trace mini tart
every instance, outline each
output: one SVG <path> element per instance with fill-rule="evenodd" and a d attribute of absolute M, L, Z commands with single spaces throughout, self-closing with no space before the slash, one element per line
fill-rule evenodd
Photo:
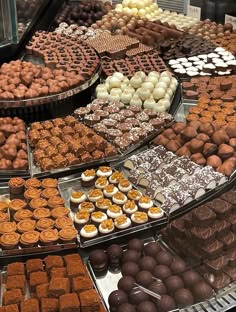
<path fill-rule="evenodd" d="M 5 222 L 11 221 L 10 220 L 10 218 L 8 213 L 6 212 L 4 212 L 0 211 L 0 223 Z"/>
<path fill-rule="evenodd" d="M 29 210 L 27 209 L 20 209 L 22 210 L 18 210 L 14 215 L 14 217 L 13 217 L 16 222 L 23 220 L 32 218 L 33 217 L 33 213 Z"/>
<path fill-rule="evenodd" d="M 31 199 L 35 198 L 39 198 L 41 194 L 41 190 L 34 188 L 31 188 L 27 189 L 24 193 L 24 197 L 28 203 L 29 201 L 30 203 Z"/>
<path fill-rule="evenodd" d="M 51 213 L 49 209 L 45 208 L 38 208 L 34 210 L 33 213 L 33 217 L 34 219 L 39 220 L 43 218 L 47 218 L 51 216 Z"/>
<path fill-rule="evenodd" d="M 59 238 L 58 231 L 57 229 L 48 229 L 44 230 L 40 233 L 39 238 L 40 242 L 44 245 L 49 245 L 57 241 L 58 241 Z"/>
<path fill-rule="evenodd" d="M 103 192 L 99 189 L 93 189 L 89 191 L 87 195 L 88 199 L 92 202 L 96 202 L 99 199 L 103 197 Z"/>
<path fill-rule="evenodd" d="M 80 231 L 80 236 L 81 240 L 88 240 L 94 238 L 98 236 L 98 230 L 95 225 L 90 224 L 88 225 L 83 226 L 83 227 Z"/>
<path fill-rule="evenodd" d="M 120 205 L 124 205 L 127 201 L 127 196 L 121 192 L 117 192 L 112 198 L 112 200 L 115 204 Z"/>
<path fill-rule="evenodd" d="M 118 184 L 120 180 L 124 178 L 124 174 L 123 173 L 119 171 L 115 171 L 109 178 L 109 182 L 113 184 Z"/>
<path fill-rule="evenodd" d="M 143 196 L 139 199 L 138 204 L 138 205 L 141 209 L 146 210 L 152 207 L 153 207 L 153 202 L 149 196 Z"/>
<path fill-rule="evenodd" d="M 121 179 L 119 182 L 118 187 L 120 191 L 126 193 L 132 189 L 132 185 L 128 179 Z"/>
<path fill-rule="evenodd" d="M 41 186 L 41 181 L 36 178 L 29 178 L 31 179 L 27 179 L 25 182 L 25 187 L 26 189 L 31 188 L 40 188 Z"/>
<path fill-rule="evenodd" d="M 42 187 L 45 188 L 57 188 L 58 184 L 58 180 L 56 179 L 50 178 L 46 178 L 45 180 L 44 178 L 41 184 Z"/>
<path fill-rule="evenodd" d="M 70 207 L 72 210 L 76 210 L 78 209 L 78 205 L 87 199 L 87 197 L 83 192 L 79 191 L 78 192 L 74 191 L 73 191 L 70 196 Z"/>
<path fill-rule="evenodd" d="M 24 201 L 20 199 L 12 199 L 14 200 L 10 201 L 9 206 L 10 211 L 14 213 L 19 210 L 23 209 L 27 207 L 27 203 Z"/>
<path fill-rule="evenodd" d="M 51 213 L 52 217 L 55 219 L 62 217 L 67 216 L 69 215 L 70 211 L 68 208 L 64 207 L 57 207 L 53 209 L 52 208 Z"/>
<path fill-rule="evenodd" d="M 19 242 L 20 238 L 20 234 L 13 232 L 11 233 L 7 233 L 3 234 L 0 238 L 0 244 L 3 249 L 12 249 L 16 248 Z"/>
<path fill-rule="evenodd" d="M 8 202 L 4 201 L 0 201 L 0 212 L 6 212 L 9 206 Z"/>
<path fill-rule="evenodd" d="M 107 213 L 108 217 L 112 218 L 113 219 L 114 219 L 122 215 L 123 213 L 121 207 L 115 204 L 113 205 L 112 205 L 107 209 Z"/>
<path fill-rule="evenodd" d="M 20 238 L 20 242 L 23 247 L 31 247 L 38 243 L 39 239 L 39 232 L 38 232 L 34 230 L 30 231 L 29 231 L 22 234 Z"/>
<path fill-rule="evenodd" d="M 107 215 L 103 212 L 100 211 L 96 211 L 91 214 L 91 219 L 92 223 L 95 223 L 93 224 L 98 225 L 103 221 L 107 220 Z"/>
<path fill-rule="evenodd" d="M 129 191 L 128 190 L 127 197 L 131 200 L 137 201 L 142 197 L 142 193 L 140 191 L 133 189 Z"/>
<path fill-rule="evenodd" d="M 54 227 L 55 221 L 49 218 L 43 218 L 39 220 L 38 220 L 36 224 L 36 229 L 40 231 L 41 231 L 52 228 Z"/>
<path fill-rule="evenodd" d="M 64 216 L 63 217 L 57 218 L 55 222 L 55 226 L 59 229 L 62 229 L 66 227 L 71 226 L 73 225 L 73 221 L 68 217 Z"/>
<path fill-rule="evenodd" d="M 131 220 L 124 214 L 122 214 L 122 215 L 116 218 L 115 218 L 114 222 L 115 226 L 115 228 L 119 230 L 123 230 L 128 228 L 131 227 Z"/>
<path fill-rule="evenodd" d="M 129 215 L 130 215 L 137 211 L 138 209 L 137 205 L 136 205 L 134 200 L 127 200 L 127 201 L 123 206 L 123 211 Z"/>
<path fill-rule="evenodd" d="M 147 213 L 138 211 L 136 212 L 134 212 L 131 216 L 131 221 L 132 221 L 134 225 L 143 224 L 147 222 L 148 222 L 148 218 Z"/>
<path fill-rule="evenodd" d="M 88 212 L 84 211 L 79 211 L 75 214 L 74 219 L 75 227 L 79 230 L 85 225 L 89 223 L 90 215 Z"/>
<path fill-rule="evenodd" d="M 112 175 L 112 171 L 111 167 L 107 166 L 100 166 L 97 171 L 96 173 L 98 177 L 108 177 Z"/>
<path fill-rule="evenodd" d="M 105 211 L 112 205 L 111 200 L 104 198 L 100 198 L 96 203 L 96 208 L 97 206 L 98 210 Z"/>
<path fill-rule="evenodd" d="M 54 208 L 62 206 L 64 206 L 65 202 L 63 198 L 59 196 L 53 196 L 55 197 L 51 197 L 48 201 L 48 205 L 50 208 Z"/>
<path fill-rule="evenodd" d="M 60 230 L 58 234 L 59 234 L 59 237 L 62 243 L 70 243 L 75 242 L 78 232 L 77 231 L 74 227 L 70 226 L 68 227 L 66 227 Z"/>
<path fill-rule="evenodd" d="M 95 207 L 93 203 L 91 202 L 86 202 L 88 201 L 81 203 L 79 206 L 79 211 L 85 211 L 89 213 L 92 213 L 95 209 Z"/>
<path fill-rule="evenodd" d="M 33 210 L 34 210 L 38 208 L 43 208 L 47 206 L 47 200 L 43 198 L 39 197 L 41 198 L 35 198 L 30 201 L 29 205 L 32 211 Z"/>
<path fill-rule="evenodd" d="M 110 184 L 104 188 L 103 192 L 106 197 L 110 198 L 114 196 L 118 191 L 118 189 L 115 185 L 111 184 Z"/>
<path fill-rule="evenodd" d="M 148 209 L 148 216 L 150 220 L 153 220 L 161 218 L 164 216 L 164 211 L 159 207 L 152 207 Z"/>
<path fill-rule="evenodd" d="M 2 234 L 14 232 L 16 231 L 16 223 L 14 222 L 2 222 L 0 226 L 0 234 Z"/>
<path fill-rule="evenodd" d="M 36 225 L 36 221 L 35 220 L 27 219 L 25 220 L 21 220 L 21 221 L 17 223 L 17 231 L 20 233 L 24 233 L 35 229 Z"/>
<path fill-rule="evenodd" d="M 113 232 L 115 227 L 114 228 L 114 223 L 112 219 L 108 219 L 106 220 L 101 222 L 99 226 L 99 231 L 100 235 L 105 235 L 109 234 Z"/>
<path fill-rule="evenodd" d="M 55 188 L 45 188 L 41 193 L 41 197 L 46 198 L 44 199 L 48 199 L 52 197 L 57 196 L 59 195 L 59 191 Z"/>
<path fill-rule="evenodd" d="M 82 173 L 81 176 L 81 185 L 87 187 L 87 186 L 91 186 L 94 185 L 95 179 L 96 174 L 94 169 L 90 169 L 92 170 L 87 170 Z"/>
<path fill-rule="evenodd" d="M 95 187 L 99 189 L 104 189 L 109 183 L 106 177 L 99 177 L 95 182 Z"/>
<path fill-rule="evenodd" d="M 14 177 L 16 178 L 11 178 L 8 183 L 9 188 L 10 190 L 10 194 L 16 194 L 14 195 L 21 194 L 24 192 L 25 180 L 19 177 Z"/>

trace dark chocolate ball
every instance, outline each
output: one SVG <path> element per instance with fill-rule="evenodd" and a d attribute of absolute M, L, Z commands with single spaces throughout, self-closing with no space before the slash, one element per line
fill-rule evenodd
<path fill-rule="evenodd" d="M 134 287 L 135 279 L 131 276 L 123 276 L 119 281 L 117 285 L 118 287 L 118 289 L 120 289 L 127 293 L 131 293 L 130 292 L 133 288 Z"/>
<path fill-rule="evenodd" d="M 116 244 L 112 244 L 112 245 L 108 247 L 106 251 L 109 261 L 110 264 L 113 265 L 117 265 L 119 264 L 123 254 L 123 250 L 120 246 Z"/>
<path fill-rule="evenodd" d="M 97 250 L 93 250 L 89 255 L 89 260 L 91 265 L 95 272 L 97 270 L 102 270 L 107 266 L 108 262 L 108 258 L 104 250 L 100 249 L 95 249 Z"/>
<path fill-rule="evenodd" d="M 154 281 L 150 284 L 149 284 L 147 288 L 152 291 L 160 295 L 162 295 L 167 293 L 167 290 L 164 284 L 165 283 L 161 283 L 157 281 Z"/>
<path fill-rule="evenodd" d="M 144 292 L 137 287 L 133 289 L 129 295 L 129 302 L 133 304 L 139 304 L 140 302 L 149 300 L 149 295 Z"/>
<path fill-rule="evenodd" d="M 123 253 L 122 262 L 123 263 L 130 261 L 132 262 L 136 262 L 138 261 L 140 257 L 140 253 L 134 250 L 127 250 Z"/>
<path fill-rule="evenodd" d="M 182 289 L 178 289 L 174 294 L 174 298 L 178 307 L 181 308 L 191 305 L 194 303 L 194 299 L 192 294 L 189 290 L 185 288 L 180 288 Z"/>
<path fill-rule="evenodd" d="M 155 242 L 152 242 L 148 243 L 148 244 L 144 246 L 144 254 L 147 256 L 155 257 L 157 254 L 158 253 L 161 251 L 161 248 L 159 244 Z"/>
<path fill-rule="evenodd" d="M 201 301 L 205 300 L 209 298 L 213 295 L 213 291 L 212 289 L 207 283 L 203 282 L 196 283 L 192 290 L 194 296 L 197 301 Z"/>
<path fill-rule="evenodd" d="M 182 274 L 182 279 L 183 277 L 184 284 L 186 288 L 192 288 L 197 283 L 201 281 L 201 276 L 197 272 L 189 270 L 190 271 L 187 271 Z"/>
<path fill-rule="evenodd" d="M 111 293 L 108 298 L 108 301 L 110 308 L 115 308 L 119 306 L 124 303 L 127 303 L 128 301 L 128 297 L 126 293 L 124 291 L 120 290 L 116 290 L 112 292 Z"/>
<path fill-rule="evenodd" d="M 157 310 L 156 306 L 153 302 L 149 301 L 144 301 L 140 303 L 137 306 L 137 312 L 157 312 Z"/>
<path fill-rule="evenodd" d="M 141 253 L 143 250 L 144 246 L 144 242 L 140 239 L 134 238 L 135 239 L 131 239 L 128 244 L 128 249 L 135 250 L 136 250 L 136 251 Z"/>
<path fill-rule="evenodd" d="M 184 284 L 182 279 L 180 277 L 172 275 L 172 276 L 169 277 L 165 279 L 164 283 L 165 283 L 166 288 L 167 288 L 169 293 L 175 293 L 178 289 L 183 288 L 184 288 Z"/>
<path fill-rule="evenodd" d="M 127 303 L 123 303 L 125 304 L 120 305 L 117 310 L 117 312 L 136 312 L 136 309 L 134 305 Z"/>
<path fill-rule="evenodd" d="M 149 256 L 145 256 L 139 260 L 139 265 L 142 270 L 146 270 L 152 272 L 157 263 L 156 263 L 155 259 Z"/>
<path fill-rule="evenodd" d="M 170 268 L 173 274 L 179 274 L 185 272 L 187 267 L 184 261 L 180 259 L 174 259 L 171 263 Z"/>
<path fill-rule="evenodd" d="M 160 300 L 157 300 L 156 303 L 158 310 L 158 312 L 168 312 L 168 311 L 176 309 L 176 305 L 175 301 L 171 296 L 167 295 L 162 295 Z"/>
<path fill-rule="evenodd" d="M 123 264 L 121 268 L 121 272 L 123 276 L 127 276 L 126 275 L 135 277 L 136 275 L 140 270 L 138 265 L 134 262 L 127 262 Z"/>
<path fill-rule="evenodd" d="M 163 280 L 168 277 L 172 275 L 171 271 L 169 267 L 165 265 L 156 265 L 154 269 L 152 273 L 153 273 L 153 276 L 162 280 Z"/>
<path fill-rule="evenodd" d="M 153 280 L 152 274 L 149 271 L 143 270 L 139 272 L 138 272 L 136 276 L 136 282 L 142 286 L 144 286 L 144 287 L 150 284 Z"/>
<path fill-rule="evenodd" d="M 172 255 L 169 252 L 165 251 L 160 251 L 156 256 L 156 261 L 160 264 L 167 265 L 165 266 L 170 266 L 171 263 L 173 259 Z"/>

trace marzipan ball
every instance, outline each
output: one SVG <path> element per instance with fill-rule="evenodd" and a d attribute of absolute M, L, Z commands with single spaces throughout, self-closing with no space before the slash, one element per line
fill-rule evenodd
<path fill-rule="evenodd" d="M 123 276 L 119 281 L 117 285 L 118 287 L 118 289 L 122 290 L 127 293 L 129 294 L 132 289 L 134 288 L 135 279 L 133 277 L 129 276 Z"/>
<path fill-rule="evenodd" d="M 174 139 L 176 136 L 175 132 L 170 128 L 165 130 L 162 132 L 162 135 L 169 139 L 170 140 Z"/>
<path fill-rule="evenodd" d="M 148 289 L 160 295 L 166 294 L 167 292 L 167 290 L 164 284 L 164 283 L 156 281 L 152 282 L 149 286 L 148 284 Z M 155 302 L 155 299 L 154 300 Z"/>
<path fill-rule="evenodd" d="M 168 277 L 172 275 L 172 273 L 169 267 L 165 265 L 156 265 L 154 269 L 152 273 L 153 273 L 153 276 L 159 279 L 163 280 Z"/>
<path fill-rule="evenodd" d="M 171 276 L 167 278 L 166 278 L 164 282 L 166 287 L 168 290 L 168 292 L 173 294 L 174 293 L 179 289 L 182 288 L 184 288 L 184 284 L 182 279 L 178 276 L 173 275 Z"/>
<path fill-rule="evenodd" d="M 139 266 L 141 270 L 146 270 L 152 272 L 157 263 L 156 263 L 155 259 L 149 256 L 145 256 L 139 260 Z"/>
<path fill-rule="evenodd" d="M 210 140 L 209 136 L 203 133 L 199 133 L 196 137 L 196 139 L 200 140 L 206 143 L 209 142 L 210 142 Z"/>
<path fill-rule="evenodd" d="M 157 310 L 156 306 L 153 302 L 149 301 L 144 301 L 140 303 L 139 303 L 137 307 L 137 312 L 157 312 Z"/>
<path fill-rule="evenodd" d="M 137 264 L 134 262 L 127 262 L 123 264 L 121 268 L 121 272 L 123 276 L 126 276 L 127 275 L 135 277 L 136 275 L 140 270 L 138 264 Z"/>
<path fill-rule="evenodd" d="M 120 305 L 117 310 L 117 312 L 136 312 L 136 309 L 134 305 L 127 303 L 123 303 L 125 304 Z"/>
<path fill-rule="evenodd" d="M 128 244 L 128 249 L 132 249 L 137 251 L 138 252 L 142 252 L 144 247 L 144 243 L 141 239 L 133 238 L 135 239 L 131 239 Z"/>
<path fill-rule="evenodd" d="M 127 303 L 128 301 L 128 297 L 126 293 L 124 291 L 120 290 L 116 290 L 112 292 L 111 293 L 108 298 L 108 301 L 109 305 L 111 308 L 115 308 L 119 306 L 124 303 Z"/>
<path fill-rule="evenodd" d="M 186 288 L 191 288 L 197 283 L 201 281 L 201 276 L 197 272 L 189 270 L 190 271 L 187 271 L 182 274 L 182 279 L 183 277 L 184 284 Z"/>
<path fill-rule="evenodd" d="M 166 149 L 170 151 L 175 153 L 181 146 L 181 145 L 178 141 L 174 140 L 170 140 L 166 145 L 166 147 L 165 145 Z"/>
<path fill-rule="evenodd" d="M 192 156 L 190 158 L 192 161 L 199 165 L 205 166 L 204 165 L 206 164 L 206 160 L 201 153 L 194 153 L 196 154 L 192 154 Z"/>
<path fill-rule="evenodd" d="M 193 121 L 189 122 L 189 124 L 188 125 L 196 129 L 197 131 L 201 124 L 201 122 L 196 120 L 197 121 Z"/>
<path fill-rule="evenodd" d="M 180 259 L 174 259 L 171 264 L 170 267 L 170 268 L 174 275 L 175 274 L 179 274 L 184 272 L 184 270 L 185 272 L 187 267 L 184 261 Z"/>
<path fill-rule="evenodd" d="M 236 138 L 231 138 L 229 141 L 229 145 L 233 147 L 235 151 L 236 149 Z"/>
<path fill-rule="evenodd" d="M 160 311 L 161 312 L 166 312 L 176 309 L 176 305 L 175 301 L 171 296 L 167 295 L 162 295 L 160 300 L 157 300 L 156 303 L 158 310 L 158 312 Z"/>
<path fill-rule="evenodd" d="M 136 305 L 143 301 L 149 300 L 149 295 L 144 292 L 137 287 L 135 287 L 131 292 L 129 295 L 129 302 L 133 304 L 137 304 Z"/>
<path fill-rule="evenodd" d="M 108 247 L 106 251 L 109 261 L 111 265 L 113 264 L 117 265 L 119 264 L 123 254 L 123 250 L 120 246 L 116 244 L 112 244 L 112 245 Z"/>
<path fill-rule="evenodd" d="M 149 271 L 143 270 L 139 272 L 138 272 L 136 276 L 136 282 L 142 286 L 144 286 L 144 287 L 150 284 L 153 280 L 152 274 Z"/>
<path fill-rule="evenodd" d="M 211 166 L 215 169 L 221 165 L 222 165 L 222 161 L 221 158 L 215 155 L 211 155 L 213 156 L 209 156 L 207 159 L 207 165 Z"/>
<path fill-rule="evenodd" d="M 232 157 L 230 158 L 226 160 L 225 160 L 223 164 L 217 168 L 217 172 L 219 172 L 227 176 L 230 176 L 232 174 L 234 170 L 236 165 L 236 161 L 235 157 Z"/>
<path fill-rule="evenodd" d="M 218 151 L 218 155 L 223 159 L 226 159 L 232 156 L 233 156 L 234 152 L 234 148 L 229 145 L 225 144 L 221 144 L 219 147 Z"/>
<path fill-rule="evenodd" d="M 236 138 L 236 126 L 234 125 L 228 125 L 225 129 L 225 130 L 227 134 L 230 138 Z"/>
<path fill-rule="evenodd" d="M 184 129 L 180 132 L 180 133 L 182 137 L 185 141 L 189 141 L 197 136 L 197 130 L 196 132 L 195 128 L 188 126 Z"/>
<path fill-rule="evenodd" d="M 179 122 L 175 123 L 172 127 L 172 128 L 176 134 L 179 134 L 182 130 L 186 128 L 187 124 L 186 126 L 186 123 L 182 122 Z"/>
<path fill-rule="evenodd" d="M 177 290 L 174 295 L 174 298 L 176 302 L 178 307 L 181 308 L 191 305 L 194 303 L 194 299 L 192 294 L 188 289 L 184 288 Z"/>
<path fill-rule="evenodd" d="M 175 137 L 175 141 L 179 142 L 181 145 L 181 146 L 184 145 L 185 142 L 181 136 L 181 134 L 179 134 Z"/>
<path fill-rule="evenodd" d="M 192 290 L 193 292 L 193 294 L 196 300 L 201 301 L 208 299 L 208 298 L 212 297 L 213 293 L 213 292 L 212 288 L 206 283 L 204 282 L 200 282 L 196 284 L 195 285 Z"/>
<path fill-rule="evenodd" d="M 99 249 L 95 249 L 97 250 L 93 250 L 89 255 L 89 257 L 90 263 L 91 265 L 95 272 L 97 270 L 102 270 L 107 266 L 108 262 L 108 258 L 104 250 Z"/>
<path fill-rule="evenodd" d="M 127 261 L 132 262 L 136 262 L 138 261 L 140 257 L 140 253 L 139 253 L 135 250 L 126 250 L 123 254 L 122 259 L 122 263 L 129 262 Z"/>
<path fill-rule="evenodd" d="M 191 156 L 191 152 L 190 151 L 186 146 L 182 146 L 181 148 L 177 150 L 176 155 L 180 157 L 182 156 L 186 156 L 190 157 Z"/>
<path fill-rule="evenodd" d="M 155 242 L 151 242 L 147 244 L 144 247 L 144 254 L 147 256 L 155 257 L 157 253 L 161 251 L 161 248 L 159 244 Z"/>
<path fill-rule="evenodd" d="M 224 129 L 220 129 L 222 130 L 215 131 L 212 136 L 211 138 L 214 143 L 218 145 L 225 143 L 227 143 L 229 140 L 229 138 L 225 130 Z"/>
<path fill-rule="evenodd" d="M 168 252 L 166 251 L 162 251 L 158 253 L 156 257 L 156 261 L 160 264 L 161 264 L 165 265 L 170 266 L 171 263 L 173 259 L 172 255 Z"/>
<path fill-rule="evenodd" d="M 199 126 L 198 131 L 200 134 L 201 132 L 207 134 L 210 138 L 214 132 L 214 130 L 211 124 L 212 123 L 210 123 L 206 122 L 208 123 L 203 123 Z"/>
<path fill-rule="evenodd" d="M 193 138 L 190 142 L 189 148 L 192 153 L 198 153 L 202 152 L 204 144 L 204 142 L 200 140 Z"/>

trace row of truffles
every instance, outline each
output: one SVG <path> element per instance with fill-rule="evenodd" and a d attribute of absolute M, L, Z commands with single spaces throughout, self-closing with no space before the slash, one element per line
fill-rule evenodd
<path fill-rule="evenodd" d="M 25 262 L 14 262 L 7 265 L 4 282 L 3 300 L 0 312 L 60 312 L 79 311 L 83 312 L 90 311 L 97 311 L 104 312 L 106 311 L 87 271 L 79 254 L 71 254 L 62 257 L 57 255 L 50 255 L 42 259 L 40 258 L 30 259 Z"/>
<path fill-rule="evenodd" d="M 66 208 L 64 200 L 59 194 L 57 180 L 48 178 L 41 181 L 35 178 L 25 180 L 19 177 L 15 177 L 10 179 L 8 183 L 10 196 L 11 201 L 0 201 L 0 247 L 7 250 L 13 249 L 18 250 L 23 248 L 49 246 L 59 244 L 76 243 L 77 232 L 73 225 L 73 221 L 69 216 L 70 210 Z"/>
<path fill-rule="evenodd" d="M 70 205 L 73 215 L 75 225 L 79 232 L 80 240 L 82 244 L 89 240 L 90 241 L 99 237 L 106 236 L 117 232 L 122 233 L 122 231 L 128 230 L 132 227 L 137 226 L 141 226 L 149 222 L 154 221 L 163 220 L 164 212 L 160 207 L 155 207 L 151 199 L 147 196 L 143 196 L 142 193 L 134 188 L 129 180 L 125 178 L 124 174 L 120 171 L 114 171 L 111 167 L 101 166 L 96 170 L 92 169 L 84 171 L 81 175 L 81 180 L 80 185 L 75 181 L 76 185 L 69 190 Z"/>
<path fill-rule="evenodd" d="M 180 78 L 185 78 L 201 76 L 208 76 L 217 75 L 221 76 L 233 74 L 235 73 L 235 66 L 236 60 L 234 56 L 223 48 L 217 47 L 213 53 L 196 55 L 196 56 L 177 58 L 179 59 L 171 59 L 168 63 L 171 68 L 174 72 L 174 74 Z"/>
<path fill-rule="evenodd" d="M 98 134 L 105 138 L 121 151 L 126 153 L 130 148 L 132 149 L 139 144 L 141 144 L 156 133 L 161 129 L 170 124 L 173 118 L 170 114 L 163 112 L 157 112 L 157 113 L 150 109 L 145 109 L 135 106 L 130 106 L 128 107 L 122 103 L 117 101 L 112 103 L 108 101 L 97 99 L 85 107 L 78 108 L 74 111 L 74 115 L 86 125 L 90 127 Z"/>
<path fill-rule="evenodd" d="M 68 116 L 64 118 L 58 118 L 48 121 L 32 123 L 29 132 L 29 140 L 30 144 L 33 149 L 32 153 L 35 165 L 43 171 L 62 168 L 66 167 L 90 162 L 96 160 L 116 155 L 117 152 L 115 148 L 104 139 L 72 116 Z"/>
<path fill-rule="evenodd" d="M 200 165 L 205 166 L 205 165 L 213 167 L 216 171 L 228 176 L 232 174 L 236 168 L 235 144 L 236 132 L 236 123 L 227 126 L 223 129 L 217 128 L 209 122 L 191 121 L 190 123 L 178 122 L 174 124 L 171 128 L 167 129 L 155 138 L 153 142 L 156 145 L 163 145 L 168 150 L 174 152 L 178 156 L 187 156 L 194 162 Z"/>
<path fill-rule="evenodd" d="M 76 25 L 89 27 L 90 26 L 98 20 L 99 20 L 106 14 L 110 11 L 112 7 L 110 2 L 108 1 L 104 2 L 102 1 L 88 0 L 90 1 L 84 0 L 79 2 L 71 2 L 66 4 L 56 18 L 55 24 L 56 23 L 57 27 L 60 23 L 65 22 L 69 24 L 74 24 Z"/>
<path fill-rule="evenodd" d="M 0 120 L 0 169 L 4 171 L 5 170 L 28 170 L 28 159 L 26 139 L 27 139 L 26 132 L 26 127 L 24 121 L 16 117 L 12 118 L 8 117 L 1 117 Z"/>
<path fill-rule="evenodd" d="M 129 169 L 129 179 L 135 186 L 140 186 L 145 190 L 145 194 L 162 203 L 161 208 L 168 213 L 171 213 L 203 195 L 207 191 L 216 187 L 222 184 L 226 181 L 226 177 L 222 174 L 215 172 L 212 168 L 208 166 L 204 168 L 190 160 L 189 158 L 185 156 L 179 157 L 175 155 L 166 148 L 158 144 L 159 145 L 142 152 L 138 155 L 131 155 L 124 163 L 124 168 Z"/>
<path fill-rule="evenodd" d="M 174 249 L 176 253 L 194 263 L 199 263 L 201 266 L 200 272 L 207 283 L 217 291 L 224 288 L 232 282 L 235 282 L 236 278 L 235 272 L 236 266 L 235 248 L 236 240 L 236 193 L 233 191 L 228 191 L 219 197 L 196 208 L 182 217 L 170 223 L 162 233 L 165 241 Z"/>
<path fill-rule="evenodd" d="M 167 66 L 159 55 L 157 51 L 150 51 L 150 48 L 141 44 L 140 43 L 139 47 L 132 50 L 129 50 L 126 54 L 127 56 L 123 58 L 117 60 L 113 60 L 107 57 L 102 57 L 102 70 L 106 77 L 111 76 L 117 72 L 122 74 L 130 79 L 134 76 L 136 72 L 141 71 L 148 75 L 151 71 L 155 71 L 160 73 L 168 70 Z M 130 52 L 134 54 L 130 54 Z"/>
<path fill-rule="evenodd" d="M 96 97 L 99 99 L 107 99 L 110 101 L 120 101 L 126 105 L 135 106 L 152 109 L 156 112 L 162 112 L 167 111 L 170 107 L 172 98 L 177 88 L 178 84 L 177 80 L 173 77 L 169 71 L 165 71 L 161 73 L 156 72 L 152 71 L 147 75 L 141 71 L 137 71 L 130 80 L 121 73 L 117 72 L 111 76 L 107 77 L 104 84 L 101 84 L 96 87 Z"/>

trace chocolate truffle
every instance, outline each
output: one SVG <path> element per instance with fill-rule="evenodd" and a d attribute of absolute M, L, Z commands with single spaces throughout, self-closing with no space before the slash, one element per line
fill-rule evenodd
<path fill-rule="evenodd" d="M 173 274 L 179 274 L 184 272 L 185 270 L 186 272 L 186 265 L 184 261 L 180 259 L 174 259 L 171 264 L 170 267 L 171 270 Z"/>
<path fill-rule="evenodd" d="M 170 266 L 171 263 L 173 259 L 172 255 L 168 252 L 166 251 L 162 251 L 158 253 L 156 257 L 156 261 L 160 264 L 161 264 L 165 265 Z"/>
<path fill-rule="evenodd" d="M 172 310 L 174 310 L 176 308 L 176 304 L 174 299 L 171 296 L 167 295 L 162 295 L 160 300 L 157 300 L 156 303 L 158 310 L 158 311 L 162 312 L 166 312 Z"/>
<path fill-rule="evenodd" d="M 127 275 L 135 277 L 136 275 L 140 270 L 138 265 L 134 262 L 127 262 L 123 264 L 121 268 L 121 272 L 123 276 L 126 276 Z"/>
<path fill-rule="evenodd" d="M 127 250 L 123 253 L 122 262 L 123 263 L 130 261 L 129 262 L 131 261 L 132 262 L 138 262 L 138 261 L 140 257 L 140 253 L 135 250 Z"/>
<path fill-rule="evenodd" d="M 136 310 L 137 308 L 137 312 L 157 312 L 157 310 L 156 305 L 152 302 L 148 301 L 144 301 L 138 304 Z"/>
<path fill-rule="evenodd" d="M 116 290 L 112 292 L 111 293 L 108 298 L 108 302 L 111 310 L 114 311 L 112 310 L 116 311 L 116 308 L 124 303 L 128 303 L 128 297 L 126 293 L 124 291 L 120 290 Z"/>
<path fill-rule="evenodd" d="M 197 301 L 201 301 L 205 300 L 209 298 L 213 295 L 213 290 L 209 285 L 204 282 L 200 282 L 196 284 L 195 285 L 192 290 L 193 290 L 193 294 L 195 298 Z"/>
<path fill-rule="evenodd" d="M 119 265 L 122 257 L 123 251 L 123 250 L 120 246 L 116 244 L 113 244 L 107 248 L 106 253 L 107 254 L 110 265 Z"/>
<path fill-rule="evenodd" d="M 139 272 L 138 272 L 136 276 L 136 282 L 142 286 L 144 286 L 144 287 L 150 284 L 153 280 L 152 274 L 149 271 L 143 270 Z"/>
<path fill-rule="evenodd" d="M 165 279 L 164 283 L 165 283 L 166 288 L 167 288 L 169 293 L 175 293 L 178 289 L 183 288 L 184 288 L 184 284 L 181 278 L 177 276 L 173 275 Z"/>
<path fill-rule="evenodd" d="M 134 287 L 135 279 L 131 276 L 122 276 L 117 285 L 118 289 L 122 290 L 127 293 L 129 294 L 130 292 Z"/>
<path fill-rule="evenodd" d="M 134 305 L 127 303 L 123 303 L 125 304 L 120 305 L 117 310 L 117 312 L 136 312 L 135 306 Z"/>
<path fill-rule="evenodd" d="M 191 288 L 197 283 L 201 281 L 201 276 L 197 272 L 189 270 L 190 271 L 187 271 L 182 274 L 182 278 L 184 282 L 185 287 L 187 288 Z"/>
<path fill-rule="evenodd" d="M 140 269 L 145 270 L 152 272 L 157 263 L 156 263 L 155 259 L 149 256 L 145 256 L 139 260 L 139 263 Z"/>
<path fill-rule="evenodd" d="M 160 295 L 166 294 L 167 292 L 167 290 L 164 284 L 164 283 L 159 282 L 157 281 L 153 281 L 152 283 L 148 285 L 148 289 Z"/>
<path fill-rule="evenodd" d="M 174 298 L 178 307 L 181 308 L 191 305 L 194 303 L 194 299 L 192 294 L 188 289 L 184 288 L 180 289 L 178 289 L 174 294 Z"/>
<path fill-rule="evenodd" d="M 104 250 L 98 249 L 94 250 L 89 254 L 89 259 L 92 267 L 95 272 L 102 271 L 107 268 L 108 262 L 108 258 Z"/>
<path fill-rule="evenodd" d="M 153 270 L 153 276 L 162 280 L 163 280 L 168 277 L 172 275 L 171 271 L 169 267 L 165 265 L 157 265 Z"/>
<path fill-rule="evenodd" d="M 148 244 L 144 246 L 144 254 L 147 256 L 155 257 L 157 254 L 158 253 L 161 251 L 161 248 L 159 244 L 155 242 L 152 242 L 148 243 Z"/>
<path fill-rule="evenodd" d="M 141 253 L 143 251 L 144 247 L 144 242 L 142 240 L 135 238 L 133 239 L 131 239 L 128 244 L 128 249 L 136 250 L 136 251 Z"/>
<path fill-rule="evenodd" d="M 133 304 L 138 304 L 143 301 L 149 300 L 149 295 L 144 292 L 137 287 L 133 289 L 129 295 L 129 302 Z"/>

